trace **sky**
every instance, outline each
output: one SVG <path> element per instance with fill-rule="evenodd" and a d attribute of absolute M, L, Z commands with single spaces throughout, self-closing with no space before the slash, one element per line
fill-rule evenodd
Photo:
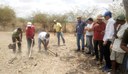
<path fill-rule="evenodd" d="M 26 17 L 32 15 L 33 12 L 35 12 L 39 11 L 43 13 L 59 14 L 64 13 L 71 11 L 73 11 L 73 9 L 80 9 L 82 10 L 87 9 L 93 6 L 98 6 L 96 7 L 106 9 L 108 8 L 108 4 L 112 3 L 113 0 L 0 0 L 0 5 L 7 5 L 11 7 L 15 11 L 17 16 L 20 17 Z"/>

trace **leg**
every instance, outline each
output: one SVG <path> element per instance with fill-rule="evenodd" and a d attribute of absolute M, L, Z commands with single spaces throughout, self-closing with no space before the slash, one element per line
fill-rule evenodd
<path fill-rule="evenodd" d="M 107 43 L 104 47 L 104 56 L 106 63 L 106 65 L 110 70 L 111 66 L 110 53 L 110 46 L 111 42 L 109 41 L 107 41 Z"/>
<path fill-rule="evenodd" d="M 91 51 L 91 52 L 93 56 L 95 52 L 94 51 L 92 41 L 92 36 L 89 36 L 89 44 L 90 42 L 89 47 Z"/>
<path fill-rule="evenodd" d="M 82 51 L 84 51 L 84 35 L 85 34 L 81 35 L 82 47 Z"/>
<path fill-rule="evenodd" d="M 12 37 L 12 41 L 14 46 L 13 51 L 15 54 L 16 50 L 16 38 L 14 37 Z"/>
<path fill-rule="evenodd" d="M 77 34 L 77 49 L 79 52 L 80 48 L 80 34 Z"/>
<path fill-rule="evenodd" d="M 94 40 L 94 47 L 96 59 L 98 62 L 99 58 L 98 47 L 98 40 Z"/>
<path fill-rule="evenodd" d="M 116 55 L 115 51 L 112 50 L 110 58 L 111 58 L 112 68 L 111 74 L 112 72 L 112 74 L 116 74 Z"/>
<path fill-rule="evenodd" d="M 103 41 L 101 40 L 99 40 L 99 45 L 100 57 L 100 62 L 102 65 L 103 61 Z"/>
<path fill-rule="evenodd" d="M 41 50 L 41 39 L 38 38 L 38 43 L 39 53 Z"/>
<path fill-rule="evenodd" d="M 60 44 L 60 32 L 57 32 L 57 36 L 58 42 L 58 47 Z"/>
<path fill-rule="evenodd" d="M 88 51 L 87 54 L 91 54 L 90 43 L 89 36 L 86 36 L 86 38 L 87 48 L 89 49 L 89 53 Z"/>
<path fill-rule="evenodd" d="M 28 50 L 29 53 L 31 46 L 31 39 L 29 38 L 27 38 Z"/>
<path fill-rule="evenodd" d="M 21 44 L 20 37 L 17 37 L 18 43 L 17 42 L 19 52 L 21 52 Z"/>
<path fill-rule="evenodd" d="M 64 44 L 65 44 L 65 40 L 63 36 L 63 34 L 64 33 L 60 32 L 60 35 Z"/>

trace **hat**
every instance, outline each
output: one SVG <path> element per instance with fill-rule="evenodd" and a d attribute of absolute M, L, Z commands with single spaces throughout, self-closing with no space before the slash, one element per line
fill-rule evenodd
<path fill-rule="evenodd" d="M 117 16 L 117 20 L 125 20 L 125 15 L 123 14 L 119 14 L 121 15 Z"/>
<path fill-rule="evenodd" d="M 98 19 L 104 19 L 102 15 L 98 15 L 97 18 Z"/>
<path fill-rule="evenodd" d="M 110 11 L 106 11 L 108 12 L 105 12 L 104 16 L 108 16 L 112 17 L 112 13 Z"/>
<path fill-rule="evenodd" d="M 77 19 L 81 19 L 81 16 L 78 16 Z"/>
<path fill-rule="evenodd" d="M 32 23 L 31 22 L 27 22 L 27 26 L 30 27 L 32 26 Z"/>
<path fill-rule="evenodd" d="M 54 22 L 57 22 L 55 19 Z"/>

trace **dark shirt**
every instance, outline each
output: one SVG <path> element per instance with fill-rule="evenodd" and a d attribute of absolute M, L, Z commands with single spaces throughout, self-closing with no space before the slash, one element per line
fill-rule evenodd
<path fill-rule="evenodd" d="M 79 21 L 76 26 L 76 33 L 79 34 L 84 34 L 84 28 L 86 25 L 86 23 L 82 21 Z"/>
<path fill-rule="evenodd" d="M 123 35 L 122 42 L 126 44 L 128 44 L 128 28 L 127 28 L 124 33 Z"/>

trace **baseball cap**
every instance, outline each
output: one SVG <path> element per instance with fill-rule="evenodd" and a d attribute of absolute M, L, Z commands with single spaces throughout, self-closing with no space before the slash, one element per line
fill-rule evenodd
<path fill-rule="evenodd" d="M 117 20 L 125 20 L 125 15 L 123 14 L 119 14 L 121 15 L 117 16 Z"/>
<path fill-rule="evenodd" d="M 110 11 L 106 11 L 108 12 L 105 12 L 104 16 L 108 16 L 112 17 L 112 13 Z"/>

